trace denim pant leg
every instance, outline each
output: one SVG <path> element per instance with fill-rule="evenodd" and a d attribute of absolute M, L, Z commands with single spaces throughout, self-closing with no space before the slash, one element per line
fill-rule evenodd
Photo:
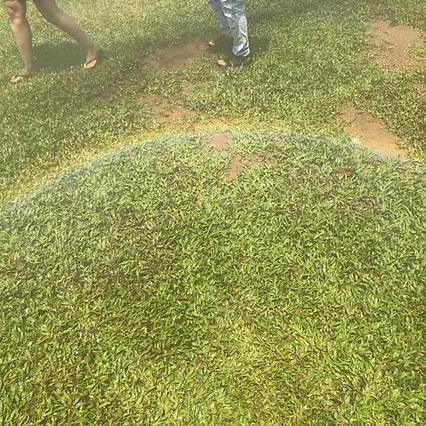
<path fill-rule="evenodd" d="M 234 55 L 240 56 L 245 56 L 250 54 L 248 34 L 248 27 L 246 15 L 246 10 L 244 0 L 220 0 L 223 12 L 228 21 L 234 41 L 233 51 Z"/>
<path fill-rule="evenodd" d="M 222 6 L 220 0 L 207 0 L 216 16 L 219 20 L 221 33 L 231 37 L 232 35 L 231 29 L 230 29 L 228 20 L 225 16 L 223 12 Z"/>

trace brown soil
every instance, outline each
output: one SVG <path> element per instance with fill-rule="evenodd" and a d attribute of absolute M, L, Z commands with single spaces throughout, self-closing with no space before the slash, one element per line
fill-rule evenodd
<path fill-rule="evenodd" d="M 157 94 L 153 94 L 139 100 L 139 102 L 149 108 L 152 114 L 149 127 L 160 125 L 167 125 L 168 128 L 172 130 L 187 131 L 197 131 L 201 129 L 205 130 L 209 128 L 213 130 L 232 127 L 236 124 L 231 120 L 215 117 L 209 117 L 181 106 L 175 107 L 172 106 L 167 98 Z M 190 90 L 190 87 L 195 87 L 189 83 L 186 90 Z"/>
<path fill-rule="evenodd" d="M 163 124 L 167 123 L 176 122 L 193 118 L 196 116 L 195 112 L 188 109 L 180 106 L 172 109 L 166 112 L 162 115 L 155 118 L 155 122 L 159 124 Z"/>
<path fill-rule="evenodd" d="M 425 85 L 421 83 L 417 82 L 416 84 L 415 82 L 415 86 L 417 89 L 421 94 L 426 96 L 426 85 Z"/>
<path fill-rule="evenodd" d="M 154 115 L 160 115 L 166 110 L 170 108 L 169 101 L 168 103 L 167 99 L 159 95 L 151 95 L 142 99 L 141 98 L 140 103 L 145 104 L 151 111 Z"/>
<path fill-rule="evenodd" d="M 356 172 L 352 169 L 342 169 L 338 172 L 341 174 L 348 177 L 353 176 L 355 173 Z"/>
<path fill-rule="evenodd" d="M 235 179 L 238 175 L 244 169 L 244 165 L 241 160 L 238 156 L 234 156 L 231 160 L 230 164 L 228 166 L 227 170 L 225 171 L 224 178 L 227 179 Z"/>
<path fill-rule="evenodd" d="M 153 94 L 139 99 L 139 103 L 144 105 L 151 110 L 152 115 L 151 120 L 151 124 L 158 125 L 168 124 L 171 128 L 178 126 L 181 126 L 184 120 L 187 127 L 200 127 L 199 123 L 194 119 L 197 115 L 197 113 L 182 106 L 174 107 L 172 106 L 167 98 L 159 94 Z M 186 98 L 194 90 L 204 85 L 204 83 L 194 83 L 183 81 L 181 84 L 181 94 L 182 98 Z M 204 125 L 223 127 L 227 122 L 226 120 L 214 118 L 205 119 L 202 117 Z"/>
<path fill-rule="evenodd" d="M 207 143 L 215 153 L 226 154 L 228 150 L 228 145 L 231 138 L 229 134 L 222 132 L 216 132 L 202 140 Z M 244 164 L 239 156 L 232 156 L 229 164 L 223 176 L 226 179 L 235 179 L 238 175 L 244 168 Z"/>
<path fill-rule="evenodd" d="M 220 132 L 216 132 L 208 139 L 210 140 L 205 140 L 216 153 L 222 153 L 226 152 L 228 148 L 228 144 L 231 139 L 229 135 L 226 133 Z"/>
<path fill-rule="evenodd" d="M 378 65 L 386 67 L 394 67 L 401 68 L 414 66 L 418 66 L 425 63 L 425 61 L 414 57 L 410 54 L 411 47 L 421 43 L 421 37 L 420 33 L 407 26 L 401 25 L 392 25 L 391 21 L 378 21 L 370 24 L 369 32 L 376 47 L 373 53 L 373 61 Z"/>
<path fill-rule="evenodd" d="M 159 95 L 152 95 L 141 100 L 151 111 L 153 115 L 152 118 L 152 122 L 155 124 L 166 124 L 176 122 L 193 118 L 196 114 L 195 112 L 181 106 L 177 107 L 172 107 L 167 99 Z"/>
<path fill-rule="evenodd" d="M 148 72 L 175 71 L 176 70 L 186 70 L 194 68 L 199 60 L 203 59 L 207 53 L 206 43 L 199 40 L 198 41 L 194 41 L 181 46 L 168 47 L 158 51 L 152 57 L 147 59 L 144 64 L 145 67 Z"/>
<path fill-rule="evenodd" d="M 343 121 L 345 130 L 353 140 L 357 142 L 361 148 L 369 148 L 381 157 L 388 158 L 407 158 L 407 151 L 401 147 L 401 139 L 396 135 L 387 129 L 383 121 L 364 111 L 353 107 L 349 105 L 344 105 L 342 109 L 342 113 L 339 118 Z"/>

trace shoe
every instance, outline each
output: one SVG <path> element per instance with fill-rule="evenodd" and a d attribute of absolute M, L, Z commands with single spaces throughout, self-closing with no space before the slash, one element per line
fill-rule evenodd
<path fill-rule="evenodd" d="M 218 61 L 217 65 L 221 67 L 236 67 L 247 66 L 251 64 L 252 62 L 252 57 L 250 54 L 245 56 L 239 56 L 232 54 L 227 57 Z"/>

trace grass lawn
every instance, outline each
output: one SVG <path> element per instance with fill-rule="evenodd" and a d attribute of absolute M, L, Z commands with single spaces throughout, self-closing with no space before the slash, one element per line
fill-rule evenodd
<path fill-rule="evenodd" d="M 426 322 L 424 283 L 426 279 L 426 181 L 407 169 L 354 152 L 350 147 L 322 140 L 274 135 L 236 135 L 228 153 L 215 153 L 197 138 L 146 144 L 68 174 L 4 209 L 0 222 L 0 258 L 2 271 L 0 325 L 2 416 L 6 424 L 126 424 L 130 425 L 301 424 L 418 425 L 426 420 L 425 326 Z M 224 179 L 232 152 L 247 167 L 234 179 Z"/>
<path fill-rule="evenodd" d="M 98 69 L 88 73 L 81 70 L 82 56 L 80 49 L 54 28 L 43 21 L 29 3 L 29 18 L 34 30 L 35 52 L 40 75 L 27 84 L 16 87 L 7 84 L 8 78 L 20 69 L 20 63 L 5 14 L 0 21 L 0 32 L 3 41 L 0 50 L 0 115 L 1 119 L 0 164 L 0 204 L 32 189 L 37 182 L 118 145 L 134 143 L 133 137 L 140 138 L 149 126 L 150 110 L 139 100 L 154 94 L 167 98 L 175 105 L 184 105 L 199 114 L 211 117 L 225 117 L 245 127 L 249 122 L 254 128 L 275 126 L 292 132 L 319 133 L 343 137 L 343 129 L 336 119 L 342 104 L 349 102 L 383 118 L 388 127 L 398 134 L 418 158 L 424 159 L 426 124 L 426 97 L 419 94 L 414 85 L 414 80 L 426 85 L 426 67 L 410 70 L 380 68 L 358 59 L 361 52 L 372 50 L 371 42 L 367 34 L 368 23 L 373 20 L 388 19 L 426 32 L 426 4 L 423 0 L 361 1 L 310 0 L 248 1 L 250 25 L 256 59 L 252 69 L 225 73 L 214 68 L 214 56 L 206 57 L 193 69 L 151 73 L 142 66 L 157 49 L 217 35 L 217 24 L 205 1 L 185 0 L 163 1 L 152 6 L 149 2 L 135 1 L 126 2 L 126 9 L 116 0 L 93 0 L 83 6 L 65 0 L 60 2 L 106 51 L 108 60 Z M 197 83 L 197 89 L 188 96 L 182 96 L 181 82 Z M 417 53 L 426 57 L 426 50 Z"/>
<path fill-rule="evenodd" d="M 214 69 L 215 56 L 201 56 L 192 67 L 181 69 L 147 67 L 159 51 L 214 37 L 217 25 L 205 1 L 126 2 L 95 0 L 82 4 L 68 0 L 60 2 L 107 52 L 107 61 L 92 72 L 83 72 L 81 50 L 36 15 L 34 6 L 28 2 L 39 75 L 16 87 L 6 81 L 21 68 L 5 14 L 0 20 L 0 117 L 0 425 L 421 425 L 426 423 L 426 293 L 426 182 L 424 175 L 426 140 L 426 98 L 417 88 L 426 86 L 426 67 L 397 68 L 377 66 L 365 58 L 374 49 L 367 30 L 371 21 L 388 20 L 426 33 L 426 2 L 420 0 L 350 1 L 314 0 L 247 1 L 256 62 L 249 69 L 224 71 Z M 346 103 L 375 115 L 401 140 L 415 163 L 387 162 L 353 149 L 338 117 Z M 154 122 L 152 102 L 157 99 L 192 112 L 185 124 L 199 129 L 184 135 L 185 123 Z M 227 148 L 213 150 L 203 123 L 219 121 L 234 129 Z M 426 51 L 421 43 L 414 54 L 421 60 Z"/>

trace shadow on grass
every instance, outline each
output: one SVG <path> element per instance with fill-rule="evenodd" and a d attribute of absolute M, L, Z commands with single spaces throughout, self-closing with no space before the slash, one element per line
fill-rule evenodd
<path fill-rule="evenodd" d="M 266 53 L 269 49 L 270 42 L 269 39 L 256 35 L 250 37 L 250 41 L 251 49 L 253 53 L 253 55 L 260 55 Z"/>
<path fill-rule="evenodd" d="M 9 85 L 6 89 L 7 103 L 0 104 L 0 114 L 3 120 L 7 142 L 0 151 L 0 192 L 14 184 L 26 172 L 34 167 L 38 169 L 49 169 L 52 164 L 57 164 L 71 152 L 76 152 L 83 148 L 100 144 L 105 136 L 112 137 L 128 131 L 142 122 L 145 112 L 135 101 L 158 85 L 157 77 L 146 72 L 143 67 L 146 60 L 152 56 L 157 50 L 169 46 L 185 45 L 196 39 L 201 40 L 206 38 L 206 33 L 201 29 L 181 28 L 178 33 L 169 34 L 160 38 L 150 34 L 134 38 L 125 45 L 118 41 L 107 46 L 105 63 L 88 73 L 83 71 L 81 67 L 84 60 L 82 49 L 77 43 L 70 41 L 55 44 L 48 42 L 35 46 L 34 53 L 39 74 L 28 84 L 21 85 L 18 90 L 11 90 Z M 269 42 L 261 37 L 253 37 L 252 43 L 256 56 L 268 48 Z M 20 145 L 19 153 L 15 148 L 20 141 L 26 141 Z M 164 77 L 164 84 L 168 84 L 171 77 Z M 20 127 L 15 123 L 26 123 Z"/>
<path fill-rule="evenodd" d="M 44 43 L 43 44 L 34 46 L 34 56 L 38 69 L 44 72 L 52 72 L 61 70 L 82 64 L 84 60 L 84 55 L 82 49 L 78 44 L 70 42 L 63 42 L 58 44 Z"/>

